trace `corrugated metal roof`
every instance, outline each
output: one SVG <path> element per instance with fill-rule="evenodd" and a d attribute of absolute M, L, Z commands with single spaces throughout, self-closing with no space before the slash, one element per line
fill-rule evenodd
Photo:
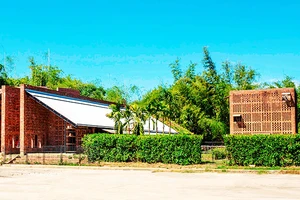
<path fill-rule="evenodd" d="M 108 129 L 114 129 L 114 121 L 106 116 L 111 110 L 108 104 L 75 98 L 48 93 L 29 89 L 26 89 L 26 92 L 30 95 L 37 101 L 63 118 L 70 123 L 76 126 L 81 126 L 96 127 Z M 158 120 L 158 132 L 163 132 L 163 123 Z M 147 133 L 149 129 L 149 120 L 147 120 L 144 126 L 145 133 Z M 153 128 L 153 120 L 150 120 L 150 131 L 155 132 L 156 128 Z M 165 125 L 165 132 L 169 132 L 169 127 Z M 172 134 L 177 132 L 175 130 L 171 129 Z"/>

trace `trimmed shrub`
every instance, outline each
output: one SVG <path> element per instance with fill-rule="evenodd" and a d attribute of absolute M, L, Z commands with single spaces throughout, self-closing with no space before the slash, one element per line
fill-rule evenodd
<path fill-rule="evenodd" d="M 83 147 L 88 158 L 88 160 L 92 162 L 96 161 L 125 162 L 138 161 L 152 163 L 162 162 L 163 163 L 172 163 L 184 165 L 201 163 L 201 145 L 202 137 L 194 135 L 161 135 L 151 136 L 145 135 L 141 136 L 129 135 L 101 134 L 92 134 L 84 136 L 83 140 Z"/>
<path fill-rule="evenodd" d="M 132 137 L 128 137 L 127 135 L 118 134 L 92 134 L 86 135 L 83 139 L 83 146 L 84 150 L 87 155 L 89 161 L 93 162 L 95 161 L 118 162 L 126 162 L 135 161 L 136 157 L 136 140 L 137 136 L 133 135 L 129 135 Z"/>
<path fill-rule="evenodd" d="M 137 142 L 138 149 L 137 152 L 137 157 L 139 161 L 150 163 L 155 163 L 159 162 L 166 163 L 172 163 L 184 165 L 192 164 L 201 163 L 201 147 L 202 137 L 194 135 L 162 135 L 148 136 L 146 135 L 138 137 Z"/>
<path fill-rule="evenodd" d="M 279 166 L 300 165 L 300 139 L 299 135 L 227 135 L 224 139 L 229 158 L 231 163 L 243 166 L 253 165 L 260 166 Z"/>
<path fill-rule="evenodd" d="M 227 153 L 226 148 L 217 147 L 219 148 L 214 148 L 212 151 L 212 153 L 214 157 L 216 160 L 225 159 L 227 157 Z"/>

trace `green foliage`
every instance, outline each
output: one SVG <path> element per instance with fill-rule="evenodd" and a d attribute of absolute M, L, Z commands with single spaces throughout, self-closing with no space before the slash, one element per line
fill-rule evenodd
<path fill-rule="evenodd" d="M 56 87 L 61 79 L 60 78 L 62 71 L 57 67 L 55 66 L 37 65 L 33 57 L 30 57 L 29 59 L 30 65 L 29 67 L 31 71 L 30 79 L 29 80 L 29 84 L 33 85 L 34 86 L 48 86 L 46 87 L 53 89 L 57 89 L 54 87 Z"/>
<path fill-rule="evenodd" d="M 161 85 L 154 89 L 150 92 L 145 95 L 143 99 L 140 103 L 140 106 L 143 107 L 144 112 L 146 113 L 148 117 L 153 117 L 155 118 L 155 122 L 156 124 L 158 119 L 162 119 L 163 122 L 169 122 L 170 126 L 172 125 L 171 120 L 176 118 L 175 117 L 175 112 L 171 112 L 174 110 L 173 97 L 170 90 L 165 86 Z M 156 130 L 156 134 L 158 132 L 157 128 Z"/>
<path fill-rule="evenodd" d="M 3 85 L 5 85 L 7 82 L 8 76 L 6 71 L 4 65 L 0 64 L 0 86 Z"/>
<path fill-rule="evenodd" d="M 201 163 L 201 145 L 202 137 L 194 135 L 171 135 L 173 136 L 165 135 L 158 135 L 154 136 L 141 136 L 137 138 L 137 147 L 138 145 L 137 156 L 138 160 L 149 163 L 155 163 L 159 162 L 166 163 L 172 163 L 184 165 Z"/>
<path fill-rule="evenodd" d="M 142 107 L 135 103 L 131 105 L 130 106 L 130 110 L 132 118 L 131 118 L 133 126 L 132 133 L 136 135 L 143 135 L 144 133 L 144 129 L 143 124 L 144 126 L 146 119 L 147 121 L 147 116 L 146 116 Z"/>
<path fill-rule="evenodd" d="M 208 84 L 208 85 L 212 87 L 212 83 L 213 84 L 217 84 L 218 82 L 219 77 L 217 73 L 216 67 L 214 62 L 213 62 L 207 47 L 204 47 L 203 50 L 204 57 L 202 61 L 203 62 L 203 66 L 205 70 L 203 73 L 206 80 Z M 214 88 L 210 88 L 212 89 Z"/>
<path fill-rule="evenodd" d="M 86 135 L 83 139 L 83 147 L 87 156 L 89 161 L 93 162 L 97 161 L 116 162 L 129 162 L 136 161 L 136 149 L 137 151 L 136 141 L 137 137 L 134 135 L 126 135 L 106 134 L 92 134 Z"/>
<path fill-rule="evenodd" d="M 224 140 L 230 161 L 233 164 L 244 166 L 252 165 L 261 166 L 279 166 L 300 165 L 300 135 L 239 135 L 235 136 L 233 135 L 229 135 L 224 138 Z"/>
<path fill-rule="evenodd" d="M 212 153 L 215 159 L 217 160 L 221 159 L 225 159 L 227 157 L 227 153 L 226 148 L 225 148 L 217 147 L 219 148 L 214 148 L 212 151 Z"/>
<path fill-rule="evenodd" d="M 141 97 L 140 96 L 140 91 L 138 87 L 134 85 L 127 86 L 123 85 L 124 86 L 113 86 L 109 88 L 106 89 L 106 93 L 105 100 L 106 100 L 122 104 L 126 103 L 130 103 L 132 102 L 134 97 L 137 98 Z"/>
<path fill-rule="evenodd" d="M 229 132 L 229 103 L 228 98 L 230 90 L 239 89 L 248 89 L 256 87 L 254 83 L 258 74 L 252 69 L 240 64 L 234 66 L 228 60 L 222 64 L 222 71 L 218 72 L 215 64 L 209 52 L 207 47 L 203 47 L 203 58 L 202 62 L 204 70 L 201 74 L 196 74 L 197 68 L 197 64 L 191 62 L 187 67 L 186 71 L 183 71 L 180 66 L 180 60 L 178 59 L 173 63 L 169 64 L 174 78 L 174 83 L 169 86 L 162 85 L 154 89 L 146 94 L 142 101 L 147 112 L 156 118 L 165 119 L 168 121 L 173 121 L 192 132 L 203 136 L 205 140 L 222 140 L 224 135 Z"/>
<path fill-rule="evenodd" d="M 239 63 L 239 64 L 236 65 L 235 68 L 233 76 L 233 80 L 235 81 L 236 85 L 236 89 L 241 90 L 245 90 L 254 89 L 257 87 L 254 83 L 258 75 L 257 72 L 249 67 L 246 66 Z"/>
<path fill-rule="evenodd" d="M 127 135 L 105 134 L 93 134 L 87 135 L 83 138 L 83 146 L 89 161 L 93 162 L 97 161 L 120 162 L 127 162 L 138 161 L 150 163 L 155 163 L 159 162 L 166 163 L 172 163 L 184 165 L 201 163 L 201 145 L 202 137 L 193 135 L 166 135 L 146 136 Z"/>
<path fill-rule="evenodd" d="M 195 78 L 195 68 L 197 64 L 196 63 L 192 63 L 192 61 L 189 66 L 188 67 L 188 68 L 185 73 L 185 77 L 186 77 L 192 80 Z"/>
<path fill-rule="evenodd" d="M 64 75 L 62 71 L 57 66 L 45 65 L 36 63 L 32 56 L 29 60 L 30 75 L 19 78 L 13 78 L 8 76 L 8 67 L 13 65 L 13 58 L 7 57 L 4 61 L 6 66 L 0 64 L 0 84 L 7 84 L 15 86 L 22 84 L 29 84 L 37 86 L 46 86 L 53 89 L 59 87 L 76 89 L 80 91 L 81 95 L 97 99 L 112 101 L 125 106 L 126 111 L 119 113 L 124 120 L 120 123 L 116 125 L 118 132 L 125 129 L 131 131 L 129 120 L 136 122 L 134 128 L 135 134 L 142 134 L 142 126 L 145 117 L 147 118 L 151 117 L 155 123 L 159 119 L 172 127 L 177 125 L 195 134 L 202 135 L 205 140 L 222 140 L 224 135 L 229 132 L 229 103 L 228 98 L 230 90 L 241 90 L 254 89 L 262 87 L 266 88 L 297 87 L 291 76 L 287 76 L 282 80 L 271 83 L 257 84 L 259 74 L 250 67 L 240 63 L 234 64 L 228 61 L 223 62 L 219 70 L 210 53 L 207 47 L 203 47 L 203 54 L 202 65 L 191 62 L 183 69 L 179 58 L 169 65 L 174 81 L 171 85 L 161 85 L 148 92 L 141 100 L 139 87 L 132 85 L 128 86 L 120 85 L 103 88 L 100 84 L 93 82 L 85 82 L 75 78 L 70 75 Z M 300 98 L 297 98 L 298 104 L 298 108 L 297 117 L 300 122 Z M 134 99 L 138 99 L 137 103 L 139 107 L 133 109 L 132 105 Z M 300 91 L 299 85 L 297 91 L 298 95 Z M 203 71 L 199 72 L 201 67 Z"/>
<path fill-rule="evenodd" d="M 123 134 L 123 129 L 126 123 L 127 123 L 126 121 L 123 125 L 122 119 L 126 116 L 124 116 L 124 110 L 122 110 L 122 108 L 121 104 L 112 104 L 109 106 L 112 111 L 112 112 L 107 114 L 106 116 L 114 120 L 115 124 L 114 123 L 114 128 L 117 134 Z"/>
<path fill-rule="evenodd" d="M 121 88 L 117 86 L 112 86 L 114 87 L 108 88 L 106 92 L 107 92 L 106 100 L 119 103 L 122 104 L 125 98 L 125 91 L 121 89 Z"/>
<path fill-rule="evenodd" d="M 145 110 L 139 104 L 135 103 L 134 103 L 130 105 L 126 105 L 125 108 L 120 104 L 114 104 L 110 105 L 112 112 L 107 114 L 106 116 L 114 120 L 115 124 L 115 129 L 118 134 L 123 134 L 124 129 L 128 131 L 130 133 L 132 128 L 132 132 L 132 133 L 136 135 L 143 135 L 144 133 L 144 127 L 143 127 L 148 116 L 145 114 Z M 132 127 L 131 126 L 132 123 Z"/>
<path fill-rule="evenodd" d="M 96 84 L 90 83 L 83 83 L 85 84 L 81 84 L 78 88 L 82 96 L 85 96 L 96 99 L 104 99 L 105 97 L 106 92 L 104 88 L 101 86 L 97 86 Z"/>
<path fill-rule="evenodd" d="M 18 86 L 21 84 L 29 84 L 35 86 L 43 86 L 47 87 L 51 89 L 64 88 L 70 88 L 74 89 L 79 90 L 81 95 L 88 97 L 102 100 L 106 100 L 118 103 L 124 103 L 124 101 L 130 102 L 132 100 L 132 96 L 140 96 L 140 92 L 138 87 L 134 85 L 129 86 L 131 87 L 119 86 L 114 86 L 105 90 L 98 82 L 84 82 L 69 75 L 63 76 L 63 71 L 57 67 L 49 65 L 37 64 L 33 57 L 29 57 L 29 63 L 30 75 L 19 78 L 8 77 L 6 70 L 3 65 L 0 64 L 0 84 L 6 84 L 14 86 Z M 13 61 L 11 57 L 7 57 L 6 61 L 6 65 L 13 65 Z"/>
<path fill-rule="evenodd" d="M 279 81 L 271 82 L 273 83 L 264 83 L 264 86 L 270 88 L 295 88 L 296 86 L 294 82 L 293 83 L 293 78 L 289 76 L 285 76 L 283 80 Z"/>
<path fill-rule="evenodd" d="M 171 121 L 166 125 L 170 126 L 180 134 L 185 134 L 190 135 L 188 134 L 193 134 L 192 132 L 176 123 L 177 122 Z"/>
<path fill-rule="evenodd" d="M 0 88 L 3 84 L 4 85 L 10 84 L 10 81 L 9 72 L 11 68 L 14 64 L 14 58 L 10 56 L 4 56 L 2 60 L 3 64 L 0 63 Z"/>
<path fill-rule="evenodd" d="M 175 62 L 174 62 L 169 65 L 171 69 L 173 75 L 174 81 L 175 82 L 181 78 L 182 76 L 182 72 L 180 68 L 180 59 L 176 59 Z"/>

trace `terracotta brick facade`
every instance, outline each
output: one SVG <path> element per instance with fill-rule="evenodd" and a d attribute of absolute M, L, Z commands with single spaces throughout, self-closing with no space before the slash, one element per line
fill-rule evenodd
<path fill-rule="evenodd" d="M 276 88 L 278 89 L 255 90 L 233 91 L 230 92 L 230 133 L 233 134 L 293 134 L 297 133 L 297 102 L 295 88 Z"/>
<path fill-rule="evenodd" d="M 55 94 L 99 102 L 107 103 L 106 101 L 102 101 L 80 96 L 78 91 L 67 89 L 52 90 L 40 87 L 35 87 L 27 85 L 22 85 L 18 88 L 7 86 L 2 86 L 1 101 L 1 152 L 5 154 L 10 153 L 18 153 L 25 154 L 28 152 L 37 152 L 42 148 L 46 146 L 65 146 L 71 141 L 73 146 L 80 146 L 83 135 L 97 131 L 95 128 L 83 127 L 73 127 L 63 119 L 50 110 L 39 103 L 28 94 L 24 89 L 30 89 Z"/>
<path fill-rule="evenodd" d="M 20 130 L 20 108 L 19 104 L 20 100 L 20 90 L 17 88 L 12 87 L 8 86 L 3 86 L 1 92 L 2 90 L 1 99 L 1 152 L 6 152 L 4 151 L 9 150 L 13 152 L 18 152 L 19 140 L 20 140 L 19 136 Z"/>

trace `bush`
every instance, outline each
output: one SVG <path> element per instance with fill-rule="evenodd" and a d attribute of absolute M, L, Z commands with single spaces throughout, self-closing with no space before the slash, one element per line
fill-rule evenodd
<path fill-rule="evenodd" d="M 83 138 L 83 146 L 84 150 L 87 155 L 89 161 L 93 162 L 96 161 L 119 162 L 126 162 L 135 161 L 136 157 L 136 136 L 131 134 L 129 138 L 127 135 L 103 134 L 91 134 L 87 135 Z"/>
<path fill-rule="evenodd" d="M 217 160 L 221 159 L 225 159 L 227 157 L 227 153 L 226 148 L 225 148 L 217 147 L 219 148 L 214 148 L 212 151 L 212 153 L 215 159 Z"/>
<path fill-rule="evenodd" d="M 87 135 L 83 138 L 83 147 L 88 158 L 88 160 L 92 162 L 96 161 L 125 162 L 138 161 L 152 163 L 162 162 L 163 163 L 172 163 L 184 165 L 191 164 L 201 163 L 201 145 L 202 137 L 193 135 L 161 135 L 151 136 L 145 135 L 141 136 L 129 135 L 99 134 L 93 134 Z"/>
<path fill-rule="evenodd" d="M 201 145 L 202 137 L 193 135 L 158 135 L 154 136 L 142 136 L 138 137 L 137 144 L 138 148 L 137 153 L 137 157 L 141 162 L 155 163 L 159 162 L 166 163 L 172 163 L 184 165 L 191 164 L 201 163 Z"/>
<path fill-rule="evenodd" d="M 300 165 L 300 135 L 235 135 L 227 135 L 224 139 L 229 158 L 231 163 L 244 166 L 252 165 L 261 166 L 279 166 Z"/>

